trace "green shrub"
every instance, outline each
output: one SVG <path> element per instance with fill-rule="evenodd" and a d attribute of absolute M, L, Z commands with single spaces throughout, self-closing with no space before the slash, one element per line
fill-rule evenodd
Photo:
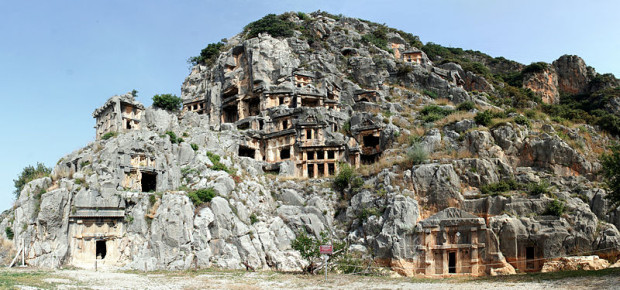
<path fill-rule="evenodd" d="M 417 135 L 410 135 L 407 137 L 408 143 L 411 147 L 412 146 L 421 142 L 422 141 L 422 137 Z"/>
<path fill-rule="evenodd" d="M 530 73 L 537 73 L 545 71 L 548 67 L 549 66 L 547 63 L 543 62 L 534 62 L 536 63 L 532 63 L 524 68 L 522 71 L 523 74 Z"/>
<path fill-rule="evenodd" d="M 357 176 L 356 176 L 352 178 L 351 183 L 351 188 L 355 190 L 356 189 L 358 189 L 362 187 L 364 183 L 364 181 L 361 177 Z"/>
<path fill-rule="evenodd" d="M 524 125 L 528 127 L 531 127 L 531 124 L 528 118 L 524 116 L 520 115 L 516 117 L 515 116 L 514 121 L 515 123 L 520 125 Z"/>
<path fill-rule="evenodd" d="M 433 91 L 427 90 L 423 90 L 423 93 L 428 96 L 432 98 L 433 99 L 437 99 L 439 97 L 437 93 Z"/>
<path fill-rule="evenodd" d="M 481 194 L 486 195 L 495 195 L 506 192 L 512 190 L 516 190 L 520 188 L 520 184 L 519 184 L 513 179 L 509 179 L 507 180 L 503 180 L 499 182 L 481 186 L 480 189 Z"/>
<path fill-rule="evenodd" d="M 213 164 L 221 162 L 220 161 L 220 157 L 219 155 L 209 151 L 206 154 L 207 156 Z"/>
<path fill-rule="evenodd" d="M 150 206 L 153 206 L 157 201 L 157 196 L 155 194 L 151 194 L 149 197 L 149 202 Z"/>
<path fill-rule="evenodd" d="M 202 64 L 206 65 L 210 65 L 214 63 L 219 55 L 222 49 L 224 48 L 225 44 L 221 42 L 211 43 L 206 46 L 201 52 L 199 56 L 189 58 L 188 62 L 193 65 Z"/>
<path fill-rule="evenodd" d="M 617 208 L 620 204 L 620 145 L 610 147 L 611 151 L 610 153 L 601 155 L 600 159 L 602 167 L 601 172 L 608 190 L 607 198 L 610 202 L 610 210 Z"/>
<path fill-rule="evenodd" d="M 413 165 L 421 164 L 421 163 L 425 162 L 428 158 L 428 153 L 421 144 L 414 144 L 407 152 L 407 160 Z"/>
<path fill-rule="evenodd" d="M 488 126 L 487 127 L 492 124 L 493 113 L 489 110 L 486 110 L 482 112 L 478 112 L 474 118 L 475 122 L 480 125 L 484 126 Z"/>
<path fill-rule="evenodd" d="M 217 59 L 225 45 L 224 43 L 220 42 L 212 43 L 207 44 L 207 47 L 203 48 L 199 56 L 190 57 L 187 62 L 193 65 L 201 64 L 208 65 L 212 65 Z"/>
<path fill-rule="evenodd" d="M 193 143 L 190 144 L 190 145 L 193 150 L 196 151 L 200 148 L 199 147 L 197 144 Z"/>
<path fill-rule="evenodd" d="M 380 216 L 381 214 L 380 210 L 376 208 L 372 207 L 374 208 L 364 208 L 359 212 L 358 217 L 360 220 L 365 221 L 371 216 Z"/>
<path fill-rule="evenodd" d="M 346 243 L 329 238 L 327 232 L 320 232 L 320 238 L 317 238 L 308 234 L 303 230 L 296 233 L 296 238 L 291 243 L 291 248 L 299 252 L 302 257 L 310 262 L 308 266 L 303 270 L 306 272 L 312 272 L 317 263 L 320 258 L 319 245 L 325 245 L 332 244 L 333 248 L 333 252 L 332 259 L 337 259 L 346 245 Z"/>
<path fill-rule="evenodd" d="M 13 232 L 12 228 L 7 226 L 5 229 L 5 233 L 7 237 L 9 240 L 13 240 L 14 236 L 14 232 Z"/>
<path fill-rule="evenodd" d="M 182 104 L 182 102 L 181 98 L 177 97 L 176 95 L 170 94 L 162 94 L 160 95 L 158 94 L 153 96 L 153 105 L 154 107 L 163 109 L 171 111 L 177 111 L 181 108 Z"/>
<path fill-rule="evenodd" d="M 466 101 L 457 105 L 457 110 L 462 111 L 469 111 L 476 108 L 474 102 L 470 101 Z"/>
<path fill-rule="evenodd" d="M 534 195 L 544 195 L 550 193 L 550 184 L 546 181 L 542 181 L 538 183 L 533 183 L 528 185 L 528 190 L 529 194 Z"/>
<path fill-rule="evenodd" d="M 387 51 L 388 50 L 387 43 L 388 45 L 387 39 L 385 36 L 375 32 L 378 30 L 374 30 L 376 31 L 372 33 L 368 33 L 362 36 L 361 39 L 364 43 L 371 44 L 372 44 L 379 48 Z"/>
<path fill-rule="evenodd" d="M 249 24 L 244 28 L 244 32 L 247 38 L 251 38 L 256 37 L 261 33 L 267 33 L 273 37 L 291 37 L 294 35 L 294 31 L 296 27 L 295 24 L 285 19 L 285 15 L 278 16 L 274 14 L 269 14 L 258 20 L 253 22 Z"/>
<path fill-rule="evenodd" d="M 220 162 L 220 156 L 216 154 L 211 152 L 207 152 L 207 156 L 213 164 L 214 165 L 210 168 L 213 170 L 218 171 L 224 171 L 231 175 L 233 175 L 237 172 L 234 170 L 229 168 L 225 165 Z"/>
<path fill-rule="evenodd" d="M 333 186 L 334 184 L 334 188 L 341 192 L 345 190 L 349 185 L 349 184 L 354 176 L 353 170 L 349 164 L 345 163 L 341 163 L 339 166 L 339 172 L 334 179 Z"/>
<path fill-rule="evenodd" d="M 201 200 L 204 202 L 210 202 L 216 195 L 216 193 L 214 189 L 212 188 L 208 188 L 206 189 L 200 189 L 195 192 L 200 199 Z"/>
<path fill-rule="evenodd" d="M 399 64 L 397 70 L 397 76 L 399 77 L 403 77 L 407 75 L 413 71 L 413 67 L 409 65 L 405 64 Z"/>
<path fill-rule="evenodd" d="M 251 225 L 252 224 L 256 224 L 254 223 L 258 222 L 258 219 L 255 213 L 252 213 L 249 217 Z"/>
<path fill-rule="evenodd" d="M 430 123 L 444 118 L 444 117 L 453 113 L 453 111 L 448 109 L 445 109 L 439 106 L 435 105 L 427 105 L 420 111 L 421 119 L 426 123 Z"/>
<path fill-rule="evenodd" d="M 168 135 L 170 140 L 172 144 L 176 144 L 179 143 L 179 140 L 174 132 L 170 131 L 166 131 L 165 134 Z"/>
<path fill-rule="evenodd" d="M 565 204 L 562 202 L 556 199 L 553 200 L 553 201 L 548 204 L 547 205 L 546 209 L 543 215 L 551 215 L 559 217 L 564 213 L 565 209 Z"/>
<path fill-rule="evenodd" d="M 614 135 L 620 135 L 620 117 L 606 110 L 611 105 L 610 100 L 620 97 L 620 87 L 599 90 L 596 93 L 588 94 L 568 95 L 564 94 L 560 96 L 560 104 L 554 105 L 550 105 L 544 104 L 542 107 L 543 111 L 552 117 L 552 120 L 569 120 L 573 122 L 582 122 L 598 126 L 602 129 Z"/>
<path fill-rule="evenodd" d="M 42 163 L 37 162 L 36 167 L 31 165 L 25 167 L 20 174 L 17 179 L 13 180 L 15 189 L 14 194 L 16 198 L 18 198 L 25 185 L 29 182 L 36 179 L 48 176 L 52 172 L 52 168 L 46 166 Z"/>
<path fill-rule="evenodd" d="M 302 12 L 297 12 L 297 16 L 298 16 L 300 20 L 307 21 L 311 19 L 306 13 Z"/>
<path fill-rule="evenodd" d="M 196 207 L 204 203 L 209 202 L 217 195 L 216 191 L 212 188 L 209 188 L 205 189 L 201 189 L 187 193 L 187 195 Z"/>
<path fill-rule="evenodd" d="M 100 138 L 103 140 L 107 140 L 113 137 L 117 136 L 118 133 L 116 132 L 109 132 L 105 134 Z"/>
<path fill-rule="evenodd" d="M 521 87 L 506 86 L 497 90 L 498 94 L 502 97 L 494 102 L 498 105 L 506 105 L 519 108 L 525 108 L 529 106 L 530 102 L 534 102 L 539 104 L 543 102 L 540 97 L 533 93 L 530 89 L 526 89 Z"/>
<path fill-rule="evenodd" d="M 463 62 L 465 63 L 461 63 L 463 70 L 473 72 L 479 75 L 485 76 L 490 75 L 490 71 L 488 67 L 487 67 L 483 64 L 479 62 Z"/>

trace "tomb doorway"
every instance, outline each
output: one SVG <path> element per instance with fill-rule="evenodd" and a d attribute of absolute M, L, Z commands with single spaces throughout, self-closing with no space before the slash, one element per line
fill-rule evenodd
<path fill-rule="evenodd" d="M 142 192 L 152 192 L 156 191 L 157 183 L 157 173 L 149 172 L 142 172 L 141 187 L 142 185 Z"/>
<path fill-rule="evenodd" d="M 96 256 L 97 258 L 101 257 L 101 259 L 105 259 L 106 253 L 107 255 L 106 241 L 104 240 L 97 240 L 96 243 Z"/>
<path fill-rule="evenodd" d="M 456 273 L 456 252 L 449 252 L 448 255 L 448 265 L 449 273 L 452 274 Z"/>

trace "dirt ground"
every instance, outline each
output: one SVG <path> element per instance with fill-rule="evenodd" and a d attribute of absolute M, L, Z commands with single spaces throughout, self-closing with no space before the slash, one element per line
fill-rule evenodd
<path fill-rule="evenodd" d="M 407 278 L 398 278 L 333 274 L 329 275 L 327 280 L 321 275 L 286 274 L 273 272 L 255 272 L 212 270 L 169 272 L 151 272 L 147 273 L 110 271 L 98 272 L 87 270 L 55 270 L 17 269 L 0 269 L 0 287 L 5 288 L 32 289 L 36 288 L 53 289 L 241 289 L 245 290 L 254 289 L 460 289 L 542 289 L 620 289 L 620 271 L 595 271 L 567 274 L 533 275 L 523 275 L 502 277 L 433 279 Z"/>

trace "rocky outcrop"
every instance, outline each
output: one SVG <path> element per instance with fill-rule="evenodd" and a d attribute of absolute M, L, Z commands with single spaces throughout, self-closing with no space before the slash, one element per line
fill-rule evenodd
<path fill-rule="evenodd" d="M 608 268 L 610 264 L 607 260 L 601 259 L 597 256 L 582 256 L 580 257 L 563 257 L 558 259 L 558 260 L 546 262 L 542 268 L 541 272 L 552 272 L 565 271 L 588 270 L 599 270 L 603 269 Z"/>
<path fill-rule="evenodd" d="M 118 132 L 106 127 L 107 119 L 98 120 L 97 140 L 59 160 L 50 176 L 34 180 L 25 185 L 13 209 L 0 216 L 0 226 L 13 229 L 15 250 L 24 246 L 28 265 L 53 268 L 65 265 L 146 270 L 203 268 L 301 270 L 311 265 L 292 245 L 300 234 L 346 244 L 343 251 L 392 267 L 403 275 L 450 275 L 450 253 L 458 253 L 460 275 L 503 274 L 542 268 L 542 263 L 528 264 L 527 260 L 541 261 L 585 252 L 613 258 L 620 247 L 620 210 L 611 211 L 597 178 L 598 163 L 593 148 L 607 144 L 611 138 L 597 133 L 594 127 L 573 128 L 547 125 L 542 118 L 531 118 L 532 124 L 516 123 L 518 114 L 493 105 L 491 101 L 504 83 L 488 80 L 452 62 L 435 65 L 408 35 L 348 16 L 336 19 L 316 12 L 308 23 L 297 14 L 285 14 L 289 22 L 304 26 L 287 39 L 262 33 L 251 39 L 242 34 L 230 38 L 211 64 L 195 64 L 182 86 L 183 112 L 143 107 L 129 94 L 113 97 L 96 115 L 104 115 L 108 106 L 132 105 L 112 112 Z M 586 93 L 596 74 L 577 57 L 563 56 L 542 72 L 524 75 L 523 84 L 551 104 L 558 103 L 560 93 Z M 476 124 L 475 113 L 486 109 L 505 110 L 505 119 L 488 128 Z M 492 73 L 505 73 L 523 66 L 506 60 L 470 59 L 491 66 Z M 441 109 L 455 113 L 438 117 L 434 124 L 421 119 L 420 109 L 440 103 Z M 343 190 L 333 184 L 342 162 L 354 169 Z M 389 49 L 369 38 L 385 33 Z M 457 112 L 458 104 L 471 100 L 476 107 Z M 543 186 L 548 181 L 548 188 L 531 191 L 532 185 Z M 566 211 L 549 209 L 560 204 Z M 433 257 L 439 249 L 446 255 Z M 416 55 L 406 61 L 403 54 Z M 135 108 L 140 114 L 128 114 Z"/>
<path fill-rule="evenodd" d="M 571 94 L 575 94 L 587 92 L 589 83 L 592 76 L 596 74 L 591 67 L 586 66 L 584 60 L 577 56 L 573 55 L 563 55 L 552 63 L 558 76 L 558 90 L 561 92 Z"/>
<path fill-rule="evenodd" d="M 550 104 L 558 104 L 560 101 L 560 97 L 558 79 L 559 76 L 553 68 L 548 68 L 540 72 L 525 74 L 523 77 L 523 87 L 531 90 L 539 96 L 541 97 L 543 103 Z"/>
<path fill-rule="evenodd" d="M 618 80 L 611 76 L 600 76 L 593 68 L 586 65 L 584 60 L 575 55 L 563 55 L 544 69 L 531 72 L 527 72 L 523 74 L 523 87 L 531 90 L 541 97 L 542 101 L 547 104 L 559 104 L 561 94 L 573 95 L 578 94 L 592 93 L 598 91 L 618 85 Z"/>

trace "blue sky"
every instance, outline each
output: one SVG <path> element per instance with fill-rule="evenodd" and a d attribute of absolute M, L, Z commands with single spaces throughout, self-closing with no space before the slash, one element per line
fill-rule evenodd
<path fill-rule="evenodd" d="M 243 0 L 213 1 L 119 1 L 115 0 L 101 1 L 14 1 L 0 0 L 0 120 L 3 137 L 0 143 L 0 211 L 13 205 L 13 180 L 25 166 L 40 161 L 52 167 L 63 156 L 82 147 L 94 139 L 92 111 L 113 95 L 138 90 L 138 100 L 149 106 L 152 95 L 159 93 L 180 94 L 180 87 L 189 70 L 185 59 L 198 54 L 207 44 L 238 34 L 246 24 L 267 14 L 294 11 L 309 12 L 319 10 L 370 20 L 419 35 L 422 41 L 482 51 L 493 56 L 501 56 L 527 64 L 536 61 L 550 62 L 565 54 L 577 54 L 600 73 L 613 73 L 620 77 L 620 16 L 620 1 L 490 1 L 478 0 L 450 1 L 378 1 L 350 0 L 328 1 L 306 0 L 253 1 Z"/>

